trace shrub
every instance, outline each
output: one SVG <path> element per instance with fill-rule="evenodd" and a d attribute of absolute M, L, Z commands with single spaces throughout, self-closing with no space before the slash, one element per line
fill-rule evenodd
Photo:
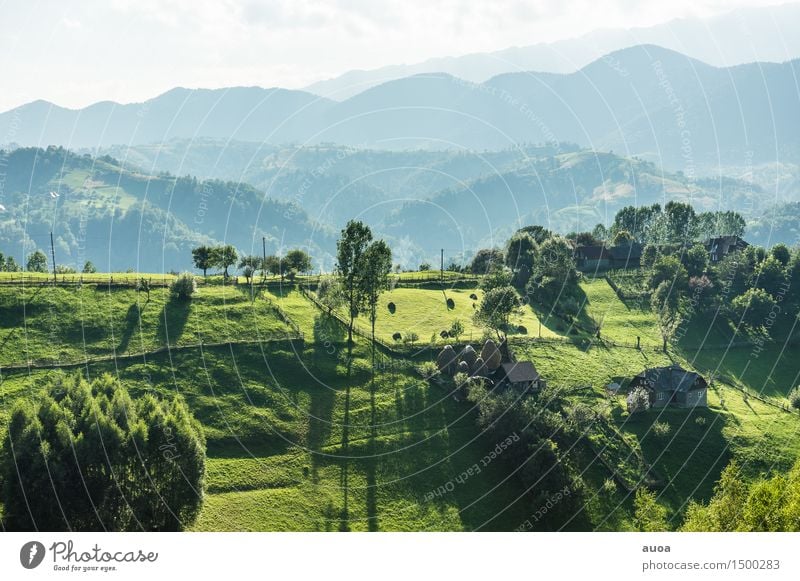
<path fill-rule="evenodd" d="M 170 293 L 173 298 L 180 300 L 190 300 L 195 292 L 196 290 L 196 282 L 194 276 L 190 273 L 182 273 L 170 284 Z"/>
<path fill-rule="evenodd" d="M 402 334 L 398 332 L 396 332 L 392 335 L 392 339 L 395 341 L 401 341 L 402 337 Z"/>
<path fill-rule="evenodd" d="M 459 372 L 454 375 L 453 380 L 454 384 L 458 387 L 463 386 L 469 382 L 469 377 L 467 373 Z"/>
<path fill-rule="evenodd" d="M 671 427 L 669 423 L 660 421 L 657 421 L 652 424 L 652 430 L 654 435 L 659 438 L 663 438 L 669 435 L 671 431 Z"/>
<path fill-rule="evenodd" d="M 609 496 L 614 494 L 617 489 L 617 485 L 614 479 L 609 477 L 610 478 L 606 478 L 602 486 L 602 491 Z"/>
<path fill-rule="evenodd" d="M 791 406 L 796 409 L 800 409 L 800 385 L 791 390 L 788 396 L 789 401 Z"/>
<path fill-rule="evenodd" d="M 426 361 L 421 364 L 417 369 L 420 374 L 424 377 L 428 379 L 433 377 L 440 372 L 436 363 L 432 361 Z"/>
<path fill-rule="evenodd" d="M 476 293 L 471 293 L 469 296 L 469 298 L 476 301 L 477 299 L 478 301 L 478 297 Z"/>
<path fill-rule="evenodd" d="M 521 325 L 520 324 L 517 328 L 517 332 L 520 334 L 526 335 L 528 332 L 527 328 L 525 326 Z"/>

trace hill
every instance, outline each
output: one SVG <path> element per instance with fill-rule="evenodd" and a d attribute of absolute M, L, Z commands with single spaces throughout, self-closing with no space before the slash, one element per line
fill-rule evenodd
<path fill-rule="evenodd" d="M 36 249 L 49 249 L 49 231 L 54 233 L 57 263 L 80 268 L 87 259 L 103 270 L 119 271 L 129 269 L 145 272 L 163 272 L 187 269 L 190 265 L 190 248 L 202 243 L 227 242 L 245 252 L 262 254 L 261 238 L 266 237 L 269 253 L 288 246 L 307 246 L 320 261 L 333 246 L 330 230 L 315 223 L 296 204 L 271 198 L 249 185 L 219 180 L 199 180 L 190 176 L 180 178 L 164 173 L 153 175 L 132 168 L 126 169 L 111 157 L 93 158 L 87 155 L 77 155 L 60 148 L 37 149 L 32 148 L 2 152 L 6 175 L 0 209 L 0 249 L 24 265 L 26 255 Z"/>
<path fill-rule="evenodd" d="M 797 90 L 798 60 L 780 64 L 754 63 L 720 69 L 655 45 L 640 45 L 611 53 L 570 74 L 525 72 L 500 75 L 478 84 L 442 73 L 426 73 L 383 83 L 338 103 L 301 92 L 275 89 L 243 88 L 191 91 L 179 88 L 137 105 L 100 103 L 79 111 L 70 111 L 40 101 L 0 114 L 0 134 L 12 134 L 20 145 L 57 144 L 73 148 L 161 142 L 177 137 L 251 140 L 271 144 L 296 142 L 305 144 L 336 143 L 343 145 L 386 149 L 431 148 L 505 149 L 519 143 L 572 143 L 601 150 L 612 149 L 658 161 L 664 165 L 696 176 L 698 168 L 751 163 L 799 160 L 800 144 L 793 128 L 800 124 L 800 96 Z"/>

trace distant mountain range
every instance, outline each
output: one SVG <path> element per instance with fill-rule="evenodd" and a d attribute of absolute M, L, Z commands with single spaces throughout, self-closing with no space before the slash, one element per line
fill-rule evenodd
<path fill-rule="evenodd" d="M 39 100 L 0 115 L 0 133 L 18 144 L 42 146 L 54 144 L 72 148 L 162 143 L 175 138 L 255 141 L 271 145 L 336 143 L 353 147 L 398 150 L 417 148 L 440 149 L 502 150 L 522 144 L 571 142 L 585 148 L 616 151 L 626 156 L 638 156 L 691 175 L 701 168 L 722 164 L 738 166 L 778 160 L 796 162 L 800 156 L 800 60 L 779 64 L 756 63 L 720 69 L 657 46 L 643 45 L 612 53 L 571 74 L 527 73 L 504 74 L 478 84 L 440 73 L 414 76 L 378 85 L 340 103 L 305 92 L 242 87 L 214 90 L 175 89 L 141 104 L 99 103 L 80 110 L 67 110 Z"/>
<path fill-rule="evenodd" d="M 727 67 L 754 62 L 783 62 L 800 57 L 800 37 L 796 33 L 800 20 L 800 2 L 773 6 L 746 7 L 708 18 L 682 18 L 654 26 L 629 29 L 603 29 L 576 38 L 454 57 L 433 58 L 420 63 L 388 66 L 370 70 L 355 70 L 308 86 L 304 90 L 332 99 L 343 100 L 378 84 L 419 74 L 444 73 L 477 83 L 501 74 L 528 71 L 568 74 L 576 71 L 609 53 L 640 44 L 652 44 L 671 49 L 714 66 Z"/>

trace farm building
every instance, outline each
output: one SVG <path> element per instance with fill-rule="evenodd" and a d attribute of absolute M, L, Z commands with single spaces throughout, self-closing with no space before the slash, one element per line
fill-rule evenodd
<path fill-rule="evenodd" d="M 630 384 L 631 391 L 637 387 L 643 387 L 649 392 L 651 407 L 660 408 L 670 405 L 686 408 L 699 407 L 707 407 L 707 391 L 708 385 L 705 379 L 695 372 L 688 371 L 676 364 L 671 366 L 647 369 L 633 378 Z"/>
<path fill-rule="evenodd" d="M 716 263 L 732 252 L 742 250 L 750 245 L 747 242 L 738 236 L 722 236 L 708 239 L 704 244 L 709 253 L 711 262 Z"/>
<path fill-rule="evenodd" d="M 643 248 L 640 243 L 634 242 L 630 244 L 615 246 L 608 249 L 610 267 L 616 269 L 639 268 Z"/>
<path fill-rule="evenodd" d="M 639 268 L 642 251 L 642 244 L 635 243 L 607 247 L 603 245 L 588 245 L 576 247 L 574 255 L 577 268 L 584 271 L 615 269 Z"/>
<path fill-rule="evenodd" d="M 611 258 L 607 248 L 603 245 L 586 245 L 577 247 L 574 254 L 577 268 L 581 270 L 605 270 L 611 267 Z"/>
<path fill-rule="evenodd" d="M 531 390 L 539 390 L 542 386 L 543 382 L 539 374 L 534 365 L 531 361 L 520 361 L 503 363 L 496 371 L 494 375 L 494 379 L 498 386 L 511 388 L 521 392 L 525 392 Z"/>

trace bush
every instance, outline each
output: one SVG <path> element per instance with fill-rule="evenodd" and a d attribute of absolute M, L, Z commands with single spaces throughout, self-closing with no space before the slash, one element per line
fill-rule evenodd
<path fill-rule="evenodd" d="M 396 332 L 392 335 L 392 339 L 395 341 L 401 341 L 402 337 L 402 334 L 398 332 Z"/>
<path fill-rule="evenodd" d="M 197 289 L 194 276 L 190 273 L 182 273 L 170 284 L 170 293 L 173 298 L 180 300 L 190 300 Z"/>
<path fill-rule="evenodd" d="M 614 479 L 609 477 L 610 478 L 606 478 L 602 486 L 602 491 L 606 494 L 610 496 L 614 494 L 617 489 L 617 485 Z"/>
<path fill-rule="evenodd" d="M 436 363 L 432 361 L 426 361 L 421 364 L 417 369 L 420 374 L 424 377 L 428 379 L 433 377 L 440 372 Z"/>
<path fill-rule="evenodd" d="M 705 426 L 706 424 L 706 418 L 702 416 L 699 416 L 695 418 L 695 424 L 698 426 Z"/>
<path fill-rule="evenodd" d="M 791 406 L 796 409 L 800 409 L 800 385 L 791 390 L 788 396 L 789 401 Z"/>
<path fill-rule="evenodd" d="M 671 427 L 669 423 L 660 421 L 657 421 L 652 424 L 652 430 L 654 435 L 659 438 L 663 438 L 669 435 L 671 431 Z"/>

